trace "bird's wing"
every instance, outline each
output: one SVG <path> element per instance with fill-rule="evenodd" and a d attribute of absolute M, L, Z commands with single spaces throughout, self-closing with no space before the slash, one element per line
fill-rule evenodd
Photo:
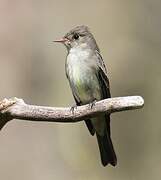
<path fill-rule="evenodd" d="M 107 72 L 103 59 L 101 55 L 97 50 L 96 52 L 97 60 L 97 64 L 98 68 L 97 75 L 102 91 L 102 99 L 109 98 L 111 97 L 110 90 L 109 80 L 107 76 Z"/>

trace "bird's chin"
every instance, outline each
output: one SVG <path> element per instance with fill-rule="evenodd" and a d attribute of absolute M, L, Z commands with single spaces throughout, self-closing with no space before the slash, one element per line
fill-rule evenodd
<path fill-rule="evenodd" d="M 67 41 L 63 43 L 67 48 L 68 49 L 72 48 L 71 47 L 71 45 L 70 41 Z"/>

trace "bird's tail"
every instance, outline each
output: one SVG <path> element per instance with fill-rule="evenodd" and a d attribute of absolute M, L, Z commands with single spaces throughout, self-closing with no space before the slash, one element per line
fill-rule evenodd
<path fill-rule="evenodd" d="M 109 125 L 111 124 L 107 124 L 106 128 L 105 129 L 104 135 L 100 135 L 96 132 L 97 139 L 99 147 L 101 159 L 103 166 L 105 166 L 110 163 L 113 167 L 114 166 L 117 164 L 117 159 L 113 146 L 112 141 L 110 135 L 110 129 Z M 105 121 L 108 123 L 111 123 L 109 122 Z"/>

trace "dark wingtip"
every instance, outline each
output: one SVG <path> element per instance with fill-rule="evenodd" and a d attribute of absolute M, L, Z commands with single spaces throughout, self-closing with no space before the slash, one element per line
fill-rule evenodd
<path fill-rule="evenodd" d="M 89 120 L 85 120 L 86 125 L 91 135 L 94 136 L 95 132 L 95 130 L 90 119 Z"/>

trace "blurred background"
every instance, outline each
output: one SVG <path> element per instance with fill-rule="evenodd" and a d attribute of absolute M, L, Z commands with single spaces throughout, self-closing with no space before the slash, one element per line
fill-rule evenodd
<path fill-rule="evenodd" d="M 144 97 L 145 101 L 144 109 L 113 114 L 111 123 L 112 137 L 118 160 L 118 164 L 115 168 L 110 166 L 104 168 L 101 164 L 96 139 L 90 135 L 83 122 L 72 124 L 66 124 L 22 121 L 18 120 L 14 120 L 10 122 L 4 127 L 0 133 L 0 179 L 7 180 L 48 180 L 59 179 L 82 180 L 101 180 L 105 179 L 116 180 L 140 180 L 144 179 L 149 180 L 153 179 L 160 180 L 161 174 L 161 121 L 160 117 L 161 79 L 161 23 L 160 19 L 161 15 L 161 1 L 155 0 L 138 0 L 132 1 L 124 0 L 120 1 L 116 0 L 88 0 L 84 1 L 66 0 L 17 0 L 13 1 L 5 0 L 0 0 L 0 98 L 16 96 L 24 99 L 27 103 L 40 105 L 55 106 L 69 106 L 74 103 L 65 74 L 64 66 L 67 51 L 63 45 L 52 43 L 52 40 L 59 38 L 76 25 L 88 25 L 93 33 L 101 50 L 102 55 L 106 63 L 110 79 L 112 96 L 117 96 L 140 95 Z"/>

